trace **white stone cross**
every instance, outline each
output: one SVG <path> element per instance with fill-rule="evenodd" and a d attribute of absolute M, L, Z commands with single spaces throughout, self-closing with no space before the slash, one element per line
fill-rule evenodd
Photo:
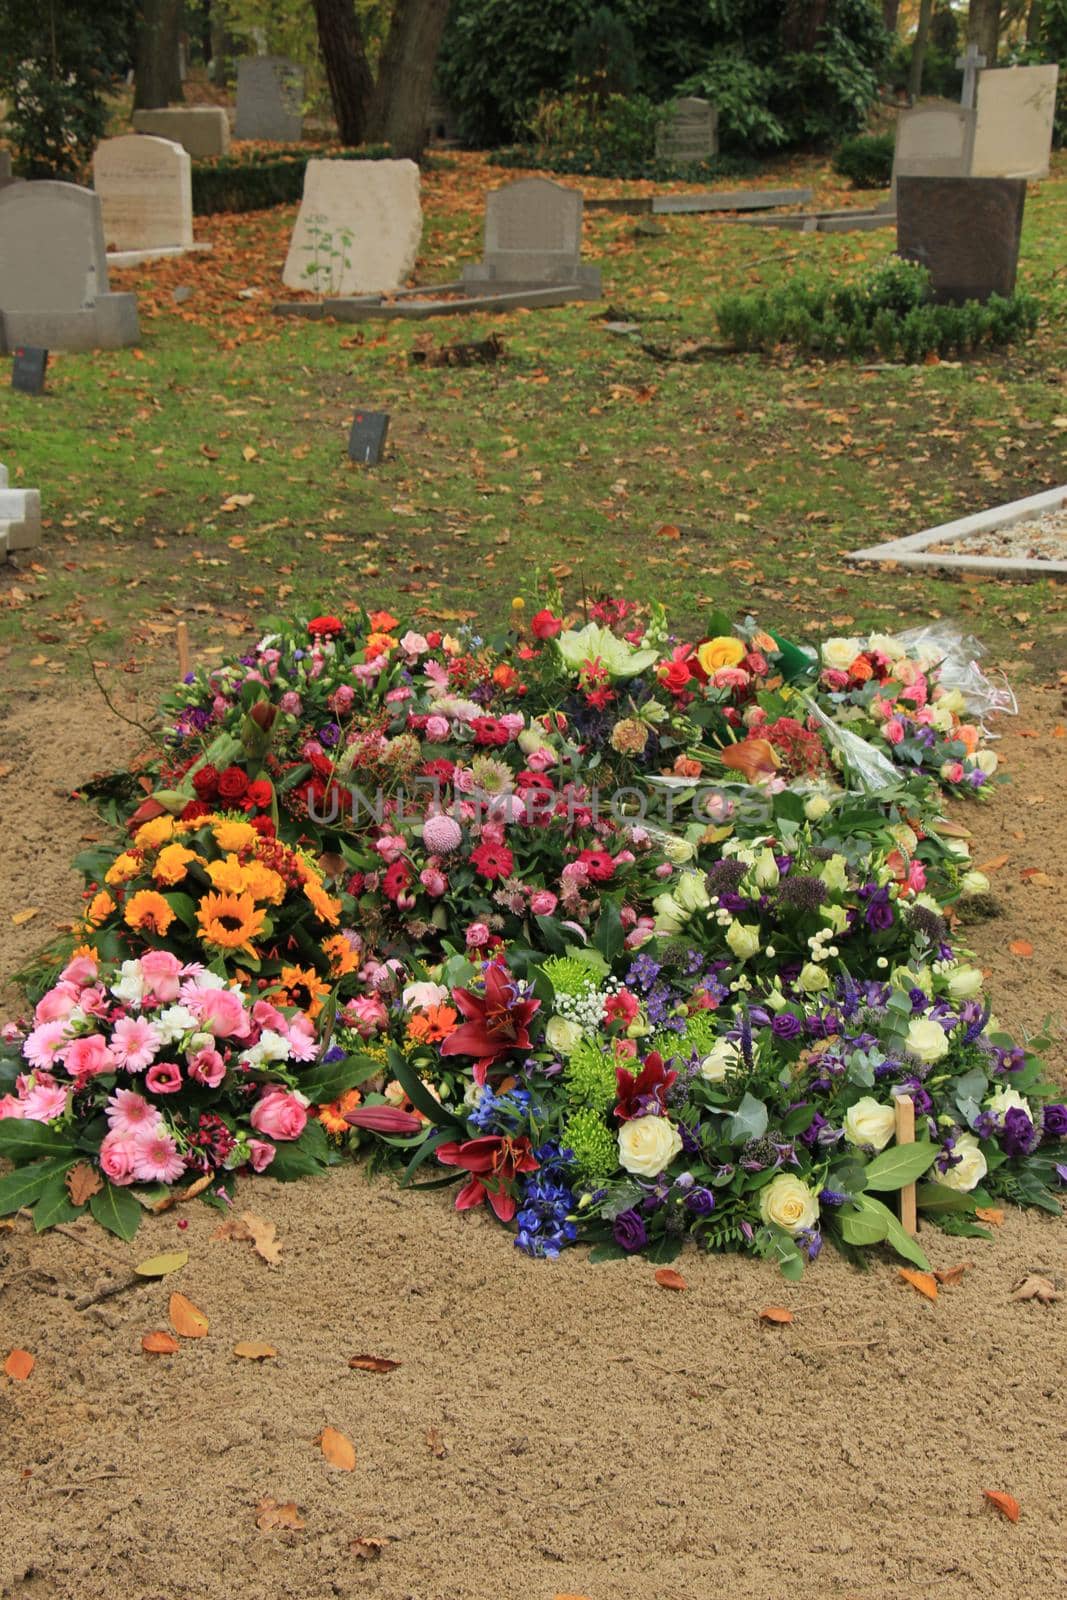
<path fill-rule="evenodd" d="M 986 65 L 987 59 L 972 40 L 967 46 L 965 53 L 956 59 L 955 65 L 964 73 L 960 104 L 965 108 L 974 108 L 978 70 Z"/>

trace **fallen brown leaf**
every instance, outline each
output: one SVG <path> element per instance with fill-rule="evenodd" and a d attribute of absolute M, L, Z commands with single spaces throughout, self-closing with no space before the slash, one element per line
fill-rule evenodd
<path fill-rule="evenodd" d="M 258 1361 L 269 1359 L 277 1356 L 278 1352 L 276 1348 L 264 1342 L 258 1341 L 245 1341 L 236 1343 L 232 1352 L 235 1356 Z"/>
<path fill-rule="evenodd" d="M 295 1502 L 278 1503 L 272 1497 L 266 1497 L 258 1502 L 256 1509 L 256 1522 L 261 1531 L 268 1532 L 279 1530 L 302 1530 L 307 1526 L 299 1513 Z"/>
<path fill-rule="evenodd" d="M 27 923 L 39 914 L 39 908 L 33 908 L 25 909 L 11 915 L 11 921 L 14 926 L 18 927 Z"/>
<path fill-rule="evenodd" d="M 433 1456 L 437 1459 L 444 1459 L 448 1456 L 449 1451 L 439 1430 L 436 1426 L 431 1426 L 428 1430 L 426 1437 L 427 1446 Z"/>
<path fill-rule="evenodd" d="M 1005 1219 L 1004 1209 L 997 1207 L 980 1207 L 975 1210 L 975 1217 L 981 1222 L 993 1227 L 1000 1227 Z"/>
<path fill-rule="evenodd" d="M 1032 958 L 1034 951 L 1034 946 L 1027 940 L 1021 939 L 1011 941 L 1008 948 L 1011 954 L 1024 959 Z"/>
<path fill-rule="evenodd" d="M 1050 888 L 1055 886 L 1055 880 L 1043 870 L 1035 868 L 1021 869 L 1020 877 L 1023 882 L 1033 886 Z"/>
<path fill-rule="evenodd" d="M 377 1373 L 387 1373 L 396 1369 L 402 1364 L 400 1361 L 377 1357 L 365 1354 L 350 1357 L 348 1364 L 350 1368 Z"/>
<path fill-rule="evenodd" d="M 1005 1518 L 1013 1523 L 1017 1523 L 1020 1515 L 1020 1507 L 1018 1501 L 1008 1493 L 1001 1491 L 982 1490 L 983 1495 L 987 1503 L 994 1508 Z"/>
<path fill-rule="evenodd" d="M 218 1227 L 212 1236 L 216 1240 L 225 1240 L 251 1243 L 255 1253 L 271 1267 L 280 1264 L 281 1245 L 276 1236 L 276 1224 L 251 1212 L 244 1212 L 240 1218 L 229 1219 Z"/>
<path fill-rule="evenodd" d="M 343 1471 L 351 1471 L 355 1469 L 356 1457 L 354 1446 L 347 1436 L 330 1426 L 326 1426 L 316 1441 L 329 1464 Z"/>
<path fill-rule="evenodd" d="M 975 869 L 987 873 L 999 871 L 1007 864 L 1010 859 L 1010 854 L 1006 852 L 982 863 Z"/>
<path fill-rule="evenodd" d="M 1061 1298 L 1052 1281 L 1046 1277 L 1036 1274 L 1030 1274 L 1017 1281 L 1009 1297 L 1013 1301 L 1022 1301 L 1037 1300 L 1040 1304 L 1050 1305 Z"/>
<path fill-rule="evenodd" d="M 358 1537 L 349 1541 L 348 1550 L 360 1560 L 373 1560 L 378 1558 L 391 1541 L 384 1538 Z"/>
<path fill-rule="evenodd" d="M 920 1293 L 933 1302 L 938 1299 L 938 1287 L 936 1277 L 931 1273 L 912 1268 L 898 1268 L 899 1276 Z"/>
<path fill-rule="evenodd" d="M 655 1281 L 662 1288 L 675 1291 L 683 1291 L 687 1289 L 687 1282 L 679 1273 L 669 1268 L 660 1268 L 655 1271 Z"/>
<path fill-rule="evenodd" d="M 788 1325 L 794 1321 L 794 1314 L 786 1308 L 774 1306 L 769 1306 L 762 1309 L 759 1315 L 759 1320 L 763 1323 L 774 1325 Z"/>
<path fill-rule="evenodd" d="M 35 1367 L 35 1357 L 25 1349 L 15 1348 L 9 1354 L 4 1363 L 3 1371 L 10 1378 L 17 1381 L 24 1381 L 29 1377 Z"/>
<path fill-rule="evenodd" d="M 953 1285 L 961 1281 L 966 1271 L 974 1266 L 973 1262 L 965 1262 L 948 1269 L 935 1269 L 934 1276 L 939 1284 L 943 1286 Z"/>
<path fill-rule="evenodd" d="M 98 1172 L 87 1162 L 82 1161 L 75 1164 L 66 1174 L 65 1185 L 72 1204 L 79 1207 L 84 1205 L 92 1195 L 103 1189 L 103 1181 Z"/>
<path fill-rule="evenodd" d="M 198 1338 L 206 1335 L 210 1325 L 205 1314 L 182 1294 L 176 1292 L 171 1295 L 169 1302 L 169 1316 L 173 1329 L 181 1336 L 187 1338 Z"/>
<path fill-rule="evenodd" d="M 174 1354 L 180 1349 L 179 1344 L 172 1334 L 163 1330 L 156 1330 L 143 1335 L 141 1342 L 142 1348 L 148 1354 Z"/>

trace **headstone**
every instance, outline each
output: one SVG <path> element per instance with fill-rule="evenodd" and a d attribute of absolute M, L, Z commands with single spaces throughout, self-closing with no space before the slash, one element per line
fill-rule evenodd
<path fill-rule="evenodd" d="M 897 254 L 925 265 L 931 273 L 933 296 L 939 302 L 959 303 L 971 299 L 983 302 L 993 293 L 1006 296 L 1014 291 L 1026 189 L 1025 181 L 1017 179 L 923 177 L 901 177 L 898 187 L 897 216 Z"/>
<path fill-rule="evenodd" d="M 238 64 L 235 134 L 238 139 L 284 142 L 298 142 L 302 134 L 302 106 L 304 94 L 304 69 L 285 57 L 259 55 L 241 59 Z"/>
<path fill-rule="evenodd" d="M 654 196 L 651 207 L 653 214 L 679 214 L 724 211 L 744 211 L 770 209 L 781 206 L 810 204 L 814 191 L 806 189 L 716 191 L 688 194 Z"/>
<path fill-rule="evenodd" d="M 41 537 L 41 511 L 39 490 L 9 489 L 7 468 L 0 463 L 0 556 L 39 544 Z"/>
<path fill-rule="evenodd" d="M 384 449 L 389 420 L 389 413 L 358 410 L 355 415 L 351 428 L 348 444 L 348 455 L 353 461 L 366 465 L 376 465 L 380 463 Z"/>
<path fill-rule="evenodd" d="M 49 351 L 41 347 L 19 346 L 13 350 L 12 379 L 12 388 L 25 393 L 38 394 L 43 391 Z"/>
<path fill-rule="evenodd" d="M 6 150 L 0 150 L 0 190 L 16 181 L 12 172 L 12 162 L 11 153 Z"/>
<path fill-rule="evenodd" d="M 963 80 L 960 104 L 965 108 L 972 109 L 975 104 L 975 93 L 979 69 L 984 68 L 988 59 L 979 49 L 973 39 L 967 46 L 965 53 L 957 58 L 955 64 L 963 73 Z"/>
<path fill-rule="evenodd" d="M 1034 179 L 1047 177 L 1055 114 L 1059 67 L 1052 64 L 983 71 L 978 78 L 976 122 L 970 175 Z"/>
<path fill-rule="evenodd" d="M 0 192 L 0 311 L 3 315 L 3 349 L 30 344 L 51 349 L 76 350 L 120 347 L 138 342 L 139 330 L 135 295 L 109 292 L 100 200 L 94 192 L 64 183 L 48 180 L 13 184 Z"/>
<path fill-rule="evenodd" d="M 538 285 L 580 285 L 594 298 L 600 294 L 600 274 L 597 268 L 581 265 L 583 198 L 579 191 L 543 178 L 524 178 L 491 192 L 487 195 L 484 234 L 484 258 L 481 264 L 464 268 L 463 283 L 469 287 L 491 284 Z"/>
<path fill-rule="evenodd" d="M 211 158 L 228 155 L 230 148 L 230 127 L 226 111 L 220 107 L 195 107 L 190 106 L 151 110 L 134 111 L 132 121 L 135 132 L 167 139 L 179 144 L 194 158 Z"/>
<path fill-rule="evenodd" d="M 411 273 L 418 253 L 422 226 L 418 167 L 410 160 L 359 161 L 312 159 L 306 166 L 303 197 L 290 243 L 282 280 L 288 287 L 309 289 L 326 296 L 397 289 Z"/>
<path fill-rule="evenodd" d="M 969 175 L 976 113 L 950 101 L 932 101 L 900 113 L 897 123 L 892 178 L 892 199 L 895 204 L 897 179 L 902 176 L 930 176 L 965 177 Z"/>
<path fill-rule="evenodd" d="M 708 101 L 698 98 L 682 98 L 667 105 L 656 134 L 656 155 L 658 159 L 680 165 L 703 161 L 718 153 L 718 109 Z"/>
<path fill-rule="evenodd" d="M 193 244 L 191 161 L 188 152 L 177 142 L 148 135 L 130 134 L 103 141 L 93 155 L 93 183 L 101 202 L 105 242 L 109 251 L 132 252 L 191 248 Z"/>

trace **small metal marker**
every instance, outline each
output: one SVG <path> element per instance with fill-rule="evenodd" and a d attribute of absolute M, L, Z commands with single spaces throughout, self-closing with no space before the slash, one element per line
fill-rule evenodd
<path fill-rule="evenodd" d="M 14 349 L 11 382 L 13 389 L 26 393 L 39 394 L 44 390 L 45 376 L 49 354 L 48 350 L 40 347 L 19 346 Z"/>
<path fill-rule="evenodd" d="M 382 458 L 389 422 L 389 413 L 364 410 L 356 411 L 351 427 L 348 445 L 349 459 L 369 466 L 379 464 Z"/>

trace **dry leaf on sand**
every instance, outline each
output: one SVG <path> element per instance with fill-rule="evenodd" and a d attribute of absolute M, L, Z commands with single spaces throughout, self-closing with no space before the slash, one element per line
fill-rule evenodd
<path fill-rule="evenodd" d="M 448 1456 L 449 1450 L 439 1429 L 435 1426 L 431 1426 L 427 1431 L 426 1444 L 432 1455 L 437 1459 L 444 1459 Z"/>
<path fill-rule="evenodd" d="M 92 1195 L 103 1189 L 103 1181 L 98 1172 L 87 1162 L 79 1162 L 70 1168 L 65 1177 L 65 1185 L 72 1204 L 79 1207 L 85 1204 Z"/>
<path fill-rule="evenodd" d="M 209 1328 L 208 1317 L 181 1293 L 173 1293 L 170 1298 L 168 1312 L 172 1327 L 183 1338 L 198 1338 L 206 1335 Z"/>
<path fill-rule="evenodd" d="M 953 1285 L 960 1282 L 966 1272 L 974 1266 L 974 1262 L 965 1262 L 948 1269 L 935 1269 L 934 1276 L 940 1286 L 945 1286 Z"/>
<path fill-rule="evenodd" d="M 1012 1523 L 1017 1523 L 1019 1519 L 1020 1509 L 1018 1501 L 1008 1493 L 1001 1491 L 982 1490 L 983 1495 L 987 1503 L 994 1508 L 1004 1517 Z"/>
<path fill-rule="evenodd" d="M 8 1377 L 18 1381 L 23 1381 L 29 1377 L 35 1367 L 35 1357 L 25 1349 L 15 1348 L 9 1354 L 4 1363 L 3 1371 Z"/>
<path fill-rule="evenodd" d="M 217 1240 L 226 1240 L 251 1243 L 254 1251 L 269 1267 L 280 1264 L 281 1245 L 276 1236 L 277 1230 L 274 1223 L 251 1212 L 244 1212 L 241 1217 L 227 1220 L 215 1232 L 212 1237 Z"/>
<path fill-rule="evenodd" d="M 268 1532 L 283 1530 L 303 1530 L 307 1525 L 300 1515 L 295 1502 L 278 1503 L 272 1497 L 265 1497 L 258 1502 L 256 1509 L 256 1522 L 261 1531 Z"/>
<path fill-rule="evenodd" d="M 931 1273 L 912 1268 L 900 1268 L 898 1271 L 900 1278 L 904 1280 L 921 1294 L 932 1301 L 936 1301 L 938 1297 L 938 1285 L 935 1276 Z"/>
<path fill-rule="evenodd" d="M 686 1280 L 677 1272 L 669 1268 L 660 1268 L 655 1271 L 655 1281 L 662 1288 L 675 1291 L 684 1291 L 687 1287 Z"/>
<path fill-rule="evenodd" d="M 270 1344 L 260 1341 L 242 1341 L 234 1345 L 233 1354 L 238 1357 L 259 1361 L 270 1359 L 276 1357 L 278 1353 L 277 1349 Z"/>
<path fill-rule="evenodd" d="M 350 1368 L 376 1373 L 388 1373 L 399 1367 L 402 1363 L 398 1361 L 366 1354 L 360 1354 L 350 1358 L 348 1364 Z"/>
<path fill-rule="evenodd" d="M 326 1426 L 316 1441 L 319 1445 L 325 1458 L 330 1465 L 344 1471 L 353 1471 L 356 1463 L 356 1453 L 353 1445 L 346 1435 L 331 1426 Z"/>
<path fill-rule="evenodd" d="M 1046 1277 L 1036 1274 L 1028 1274 L 1014 1285 L 1009 1298 L 1013 1301 L 1022 1301 L 1037 1300 L 1040 1304 L 1049 1305 L 1061 1298 L 1052 1281 Z"/>
<path fill-rule="evenodd" d="M 373 1560 L 378 1558 L 391 1541 L 385 1538 L 357 1537 L 349 1542 L 348 1548 L 350 1552 L 360 1560 Z"/>
<path fill-rule="evenodd" d="M 142 1348 L 147 1354 L 173 1354 L 179 1350 L 179 1343 L 172 1334 L 163 1330 L 155 1330 L 144 1335 L 141 1342 Z"/>
<path fill-rule="evenodd" d="M 794 1314 L 786 1308 L 774 1306 L 769 1306 L 760 1311 L 759 1320 L 763 1323 L 782 1326 L 791 1324 L 794 1320 Z"/>

